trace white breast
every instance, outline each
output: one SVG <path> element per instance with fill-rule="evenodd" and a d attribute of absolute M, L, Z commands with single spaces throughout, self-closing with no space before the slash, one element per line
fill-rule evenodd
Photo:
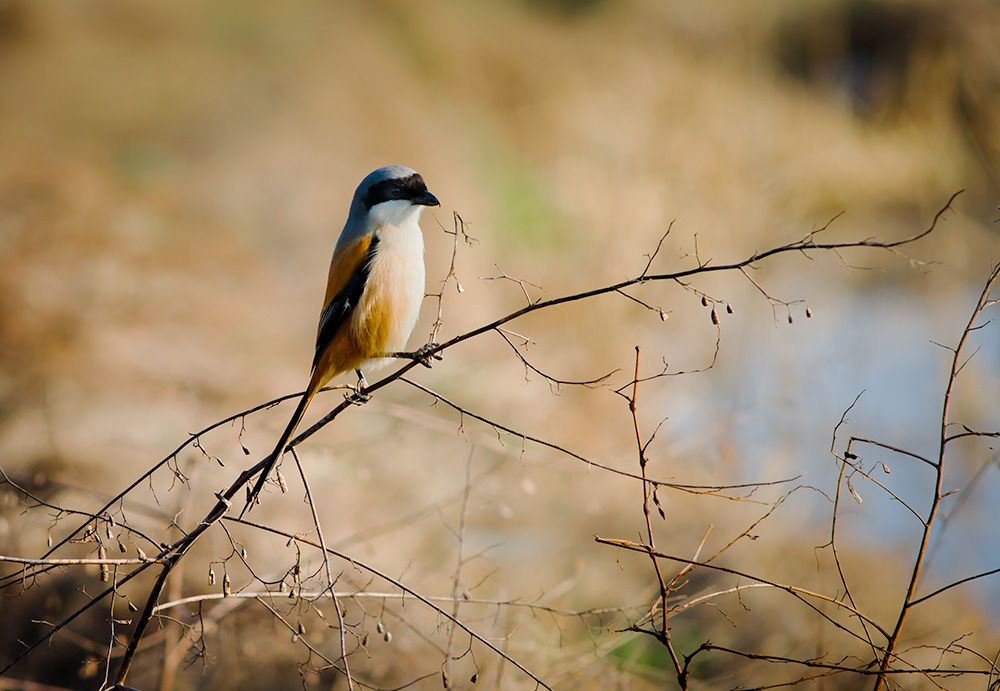
<path fill-rule="evenodd" d="M 410 207 L 416 211 L 400 225 L 385 225 L 378 229 L 379 241 L 366 284 L 362 307 L 357 313 L 377 318 L 387 318 L 388 326 L 383 352 L 397 352 L 406 350 L 407 341 L 417 321 L 425 289 L 424 247 L 422 234 L 417 221 L 421 207 Z M 390 364 L 391 360 L 382 360 L 367 361 L 364 366 L 368 370 Z"/>

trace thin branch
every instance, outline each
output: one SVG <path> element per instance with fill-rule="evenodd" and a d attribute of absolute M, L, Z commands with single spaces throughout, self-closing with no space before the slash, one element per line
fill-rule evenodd
<path fill-rule="evenodd" d="M 407 586 L 403 582 L 388 575 L 372 566 L 358 560 L 351 556 L 328 547 L 327 552 L 332 555 L 348 562 L 352 565 L 365 570 L 391 584 L 410 596 L 419 601 L 450 621 L 505 660 L 512 664 L 529 677 L 537 684 L 551 691 L 549 686 L 514 659 L 499 649 L 489 640 L 478 634 L 459 619 L 453 618 L 449 612 L 434 604 L 430 599 Z M 224 520 L 245 525 L 278 535 L 318 549 L 322 549 L 318 543 L 306 539 L 300 536 L 285 532 L 272 527 L 247 520 L 226 516 Z"/>

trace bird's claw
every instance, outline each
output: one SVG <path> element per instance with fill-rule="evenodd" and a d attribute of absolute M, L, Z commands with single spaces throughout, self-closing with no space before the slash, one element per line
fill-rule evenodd
<path fill-rule="evenodd" d="M 371 396 L 363 393 L 359 389 L 349 394 L 345 394 L 346 400 L 355 405 L 363 405 L 371 400 Z"/>
<path fill-rule="evenodd" d="M 428 368 L 431 368 L 431 359 L 442 360 L 442 356 L 437 353 L 430 355 L 428 353 L 439 346 L 439 343 L 429 342 L 418 349 L 413 355 L 413 359 Z"/>

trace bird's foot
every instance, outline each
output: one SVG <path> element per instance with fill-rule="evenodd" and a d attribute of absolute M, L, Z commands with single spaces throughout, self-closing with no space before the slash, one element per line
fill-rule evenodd
<path fill-rule="evenodd" d="M 362 371 L 359 368 L 356 372 L 358 380 L 353 392 L 345 395 L 345 398 L 353 404 L 358 405 L 363 405 L 371 399 L 370 395 L 363 393 L 368 386 L 368 383 Z"/>
<path fill-rule="evenodd" d="M 424 345 L 414 352 L 397 352 L 389 354 L 392 357 L 408 359 L 418 362 L 424 366 L 430 368 L 431 366 L 431 360 L 442 360 L 443 356 L 437 353 L 429 353 L 441 344 L 431 342 Z"/>

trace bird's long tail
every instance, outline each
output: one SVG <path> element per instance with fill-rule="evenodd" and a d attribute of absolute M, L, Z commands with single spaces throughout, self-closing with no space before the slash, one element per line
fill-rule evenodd
<path fill-rule="evenodd" d="M 317 382 L 314 377 L 310 382 L 297 407 L 270 456 L 266 459 L 266 463 L 248 497 L 247 502 L 240 514 L 241 518 L 256 502 L 270 473 L 283 454 L 286 446 L 294 433 L 313 397 L 318 389 Z"/>

